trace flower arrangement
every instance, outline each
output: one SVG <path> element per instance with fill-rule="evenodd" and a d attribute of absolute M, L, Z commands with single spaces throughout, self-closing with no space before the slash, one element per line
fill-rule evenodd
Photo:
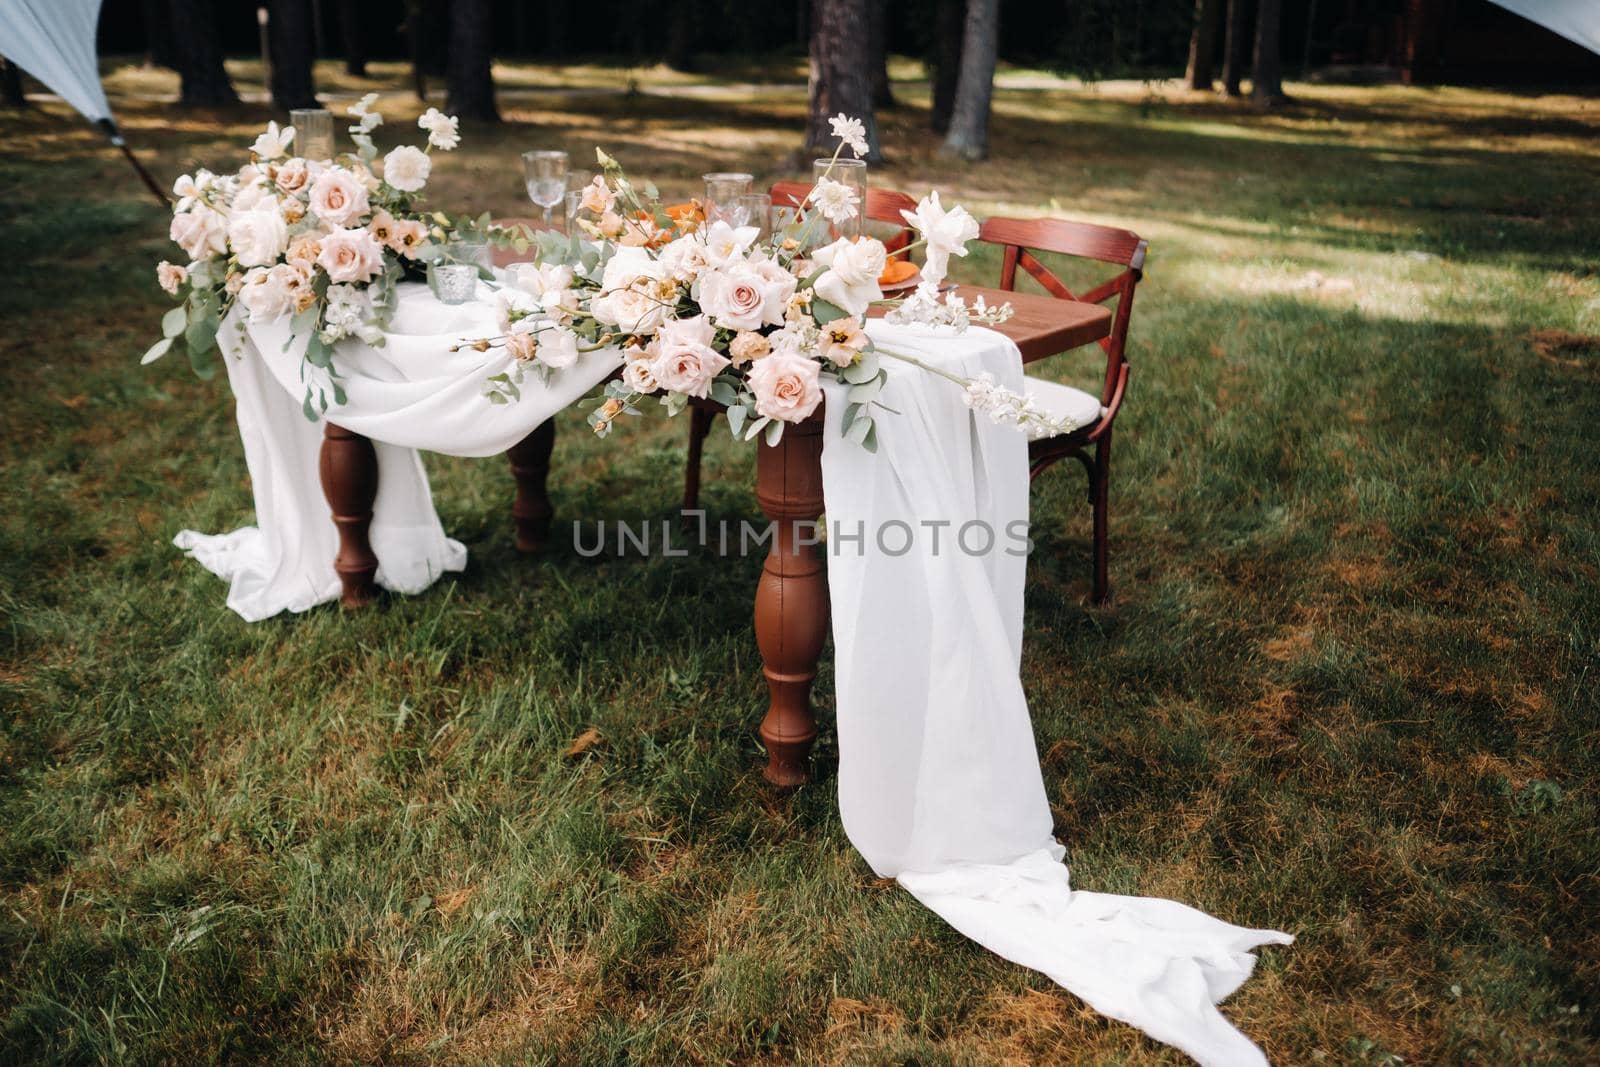
<path fill-rule="evenodd" d="M 888 321 L 965 328 L 972 322 L 993 325 L 1008 319 L 1011 306 L 990 307 L 939 291 L 951 256 L 964 256 L 979 227 L 963 207 L 944 208 L 936 191 L 904 215 L 925 255 L 920 286 L 910 298 L 886 300 L 878 284 L 888 259 L 884 243 L 869 237 L 825 239 L 864 208 L 854 189 L 830 176 L 846 147 L 859 158 L 867 149 L 861 122 L 841 115 L 830 121 L 838 144 L 828 166 L 783 229 L 762 242 L 759 227 L 709 221 L 697 203 L 664 207 L 653 184 L 635 185 L 615 159 L 597 149 L 600 171 L 583 190 L 581 217 L 570 234 L 536 233 L 537 259 L 514 267 L 495 297 L 501 335 L 460 342 L 481 352 L 500 346 L 517 361 L 514 369 L 488 378 L 486 394 L 493 403 L 513 403 L 528 369 L 547 376 L 574 364 L 581 353 L 616 346 L 624 357 L 620 375 L 606 384 L 601 404 L 587 418 L 596 435 L 607 436 L 622 415 L 640 415 L 643 402 L 653 397 L 672 416 L 695 400 L 709 400 L 724 406 L 734 436 L 777 443 L 786 425 L 810 418 L 822 400 L 823 374 L 849 386 L 842 432 L 869 451 L 876 451 L 875 408 L 887 376 L 880 359 L 899 359 L 956 382 L 970 406 L 1040 437 L 1068 430 L 1025 398 L 985 380 L 968 380 L 873 344 L 863 318 L 873 304 L 888 305 Z"/>
<path fill-rule="evenodd" d="M 348 108 L 356 151 L 326 162 L 293 155 L 295 129 L 271 123 L 252 145 L 250 162 L 234 174 L 219 175 L 203 170 L 176 179 L 170 236 L 189 258 L 186 266 L 163 261 L 156 270 L 160 286 L 181 302 L 162 318 L 162 335 L 141 360 L 147 364 L 175 350 L 185 350 L 198 374 L 211 375 L 220 326 L 237 304 L 253 324 L 292 316 L 293 336 L 308 336 L 304 361 L 326 371 L 335 404 L 345 401 L 332 361 L 333 346 L 347 337 L 380 346 L 394 306 L 396 284 L 407 272 L 439 256 L 453 224 L 446 215 L 423 211 L 421 194 L 431 173 L 431 150 L 450 151 L 460 143 L 457 119 L 430 108 L 417 122 L 427 136 L 425 146 L 402 145 L 389 151 L 375 170 L 378 151 L 371 134 L 383 121 L 373 92 Z M 308 385 L 303 406 L 308 419 L 328 408 L 326 389 Z"/>

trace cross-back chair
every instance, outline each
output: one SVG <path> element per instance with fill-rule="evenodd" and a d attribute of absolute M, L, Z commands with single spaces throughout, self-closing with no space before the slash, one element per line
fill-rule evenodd
<path fill-rule="evenodd" d="M 1052 219 L 993 218 L 981 223 L 979 240 L 1004 247 L 1000 285 L 1007 290 L 1015 290 L 1019 266 L 1052 295 L 1060 299 L 1099 304 L 1117 300 L 1109 335 L 1097 342 L 1106 354 L 1106 366 L 1099 398 L 1068 386 L 1028 376 L 1026 386 L 1041 406 L 1057 415 L 1071 414 L 1085 423 L 1073 431 L 1030 443 L 1030 481 L 1059 460 L 1072 456 L 1082 463 L 1088 476 L 1088 498 L 1093 510 L 1093 600 L 1099 604 L 1108 596 L 1108 489 L 1113 424 L 1125 396 L 1129 372 L 1125 348 L 1136 286 L 1142 277 L 1148 243 L 1131 231 L 1086 223 Z M 1122 266 L 1122 272 L 1079 295 L 1074 293 L 1034 255 L 1045 251 Z"/>

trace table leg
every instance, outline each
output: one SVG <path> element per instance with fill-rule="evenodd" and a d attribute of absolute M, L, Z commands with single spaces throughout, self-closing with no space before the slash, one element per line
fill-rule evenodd
<path fill-rule="evenodd" d="M 555 423 L 552 417 L 506 452 L 517 487 L 512 513 L 517 529 L 516 548 L 520 553 L 537 552 L 547 540 L 553 512 L 546 486 L 555 433 Z"/>
<path fill-rule="evenodd" d="M 778 446 L 758 446 L 757 496 L 763 511 L 776 527 L 755 598 L 755 628 L 771 703 L 759 730 L 769 755 L 764 777 L 779 786 L 796 786 L 807 781 L 809 755 L 817 732 L 809 698 L 828 625 L 828 592 L 821 562 L 812 542 L 815 521 L 824 511 L 821 468 L 822 420 L 820 411 L 806 422 L 787 426 Z"/>
<path fill-rule="evenodd" d="M 334 565 L 342 584 L 342 604 L 347 608 L 362 607 L 376 598 L 375 572 L 379 563 L 371 547 L 369 535 L 379 475 L 376 453 L 372 441 L 327 421 L 320 453 L 319 469 L 322 485 L 339 537 L 339 548 Z"/>

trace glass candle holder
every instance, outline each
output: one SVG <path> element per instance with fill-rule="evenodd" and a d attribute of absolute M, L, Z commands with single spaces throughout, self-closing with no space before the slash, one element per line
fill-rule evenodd
<path fill-rule="evenodd" d="M 458 305 L 467 303 L 475 298 L 479 276 L 478 267 L 472 263 L 455 263 L 441 262 L 431 266 L 429 272 L 430 287 L 441 304 Z"/>
<path fill-rule="evenodd" d="M 829 180 L 846 186 L 855 194 L 856 212 L 851 218 L 842 222 L 832 222 L 829 226 L 829 231 L 834 239 L 841 237 L 853 240 L 861 236 L 867 196 L 867 164 L 864 160 L 839 158 L 814 160 L 813 183 L 819 182 L 825 177 Z M 820 218 L 820 213 L 813 207 L 808 207 L 808 212 Z"/>
<path fill-rule="evenodd" d="M 734 221 L 738 215 L 739 200 L 751 193 L 754 178 L 751 174 L 739 172 L 716 172 L 703 175 L 705 186 L 704 208 L 707 224 L 720 220 L 733 225 L 741 224 Z"/>
<path fill-rule="evenodd" d="M 295 138 L 290 148 L 290 153 L 312 161 L 327 161 L 332 159 L 334 146 L 333 115 L 325 109 L 295 109 L 290 111 L 290 123 L 295 131 Z"/>
<path fill-rule="evenodd" d="M 763 192 L 748 194 L 740 198 L 739 205 L 743 220 L 742 224 L 757 227 L 759 231 L 759 239 L 764 240 L 772 234 L 771 215 L 771 204 L 769 194 Z"/>
<path fill-rule="evenodd" d="M 570 233 L 579 232 L 576 224 L 582 212 L 583 189 L 569 190 L 565 195 L 564 201 L 563 224 L 565 232 Z"/>

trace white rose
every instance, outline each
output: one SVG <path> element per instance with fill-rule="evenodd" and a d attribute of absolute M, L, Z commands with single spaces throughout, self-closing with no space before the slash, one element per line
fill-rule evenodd
<path fill-rule="evenodd" d="M 368 281 L 383 270 L 383 249 L 367 229 L 337 229 L 320 239 L 321 248 L 317 262 L 335 283 L 356 283 Z"/>
<path fill-rule="evenodd" d="M 623 368 L 622 379 L 625 385 L 633 392 L 643 394 L 652 394 L 660 388 L 660 383 L 656 381 L 653 371 L 654 361 L 646 358 L 630 359 Z"/>
<path fill-rule="evenodd" d="M 288 242 L 287 226 L 281 213 L 269 204 L 266 208 L 235 213 L 228 225 L 228 240 L 240 265 L 247 267 L 265 266 L 275 263 L 285 250 Z"/>
<path fill-rule="evenodd" d="M 659 329 L 653 346 L 655 354 L 651 362 L 651 374 L 655 381 L 668 390 L 696 397 L 708 397 L 712 381 L 731 361 L 710 347 L 716 333 L 711 323 L 702 315 L 666 323 Z"/>
<path fill-rule="evenodd" d="M 877 281 L 886 264 L 886 253 L 882 242 L 868 238 L 853 241 L 843 238 L 816 251 L 811 258 L 828 269 L 813 283 L 816 295 L 842 309 L 849 315 L 864 315 L 872 302 L 883 297 Z"/>
<path fill-rule="evenodd" d="M 288 313 L 293 309 L 295 294 L 292 287 L 291 268 L 288 273 L 276 269 L 270 270 L 263 267 L 255 267 L 245 275 L 244 283 L 238 294 L 238 299 L 249 312 L 250 321 L 256 323 L 272 321 Z"/>
<path fill-rule="evenodd" d="M 673 277 L 685 282 L 692 282 L 710 267 L 706 246 L 697 236 L 692 235 L 673 240 L 659 251 L 659 261 Z"/>
<path fill-rule="evenodd" d="M 424 187 L 431 171 L 431 160 L 424 152 L 412 146 L 400 146 L 390 151 L 384 158 L 383 178 L 391 187 L 404 192 L 416 192 Z"/>
<path fill-rule="evenodd" d="M 369 210 L 367 189 L 349 172 L 341 168 L 329 168 L 317 177 L 312 187 L 309 199 L 311 210 L 322 220 L 334 226 L 347 227 L 359 221 Z"/>
<path fill-rule="evenodd" d="M 539 334 L 539 342 L 536 356 L 539 362 L 553 369 L 559 370 L 571 366 L 578 360 L 579 354 L 577 337 L 567 329 L 543 329 Z"/>
<path fill-rule="evenodd" d="M 188 254 L 190 259 L 198 261 L 226 253 L 226 228 L 222 215 L 207 207 L 201 206 L 191 211 L 175 215 L 170 226 L 169 237 Z"/>
<path fill-rule="evenodd" d="M 753 226 L 733 227 L 723 220 L 718 220 L 703 231 L 706 258 L 713 266 L 722 267 L 741 259 L 744 254 L 759 237 L 759 228 Z"/>
<path fill-rule="evenodd" d="M 618 249 L 607 263 L 601 279 L 601 294 L 591 301 L 591 312 L 598 321 L 615 326 L 628 333 L 651 333 L 668 318 L 677 302 L 677 285 L 668 278 L 665 268 L 643 248 L 623 247 Z"/>

